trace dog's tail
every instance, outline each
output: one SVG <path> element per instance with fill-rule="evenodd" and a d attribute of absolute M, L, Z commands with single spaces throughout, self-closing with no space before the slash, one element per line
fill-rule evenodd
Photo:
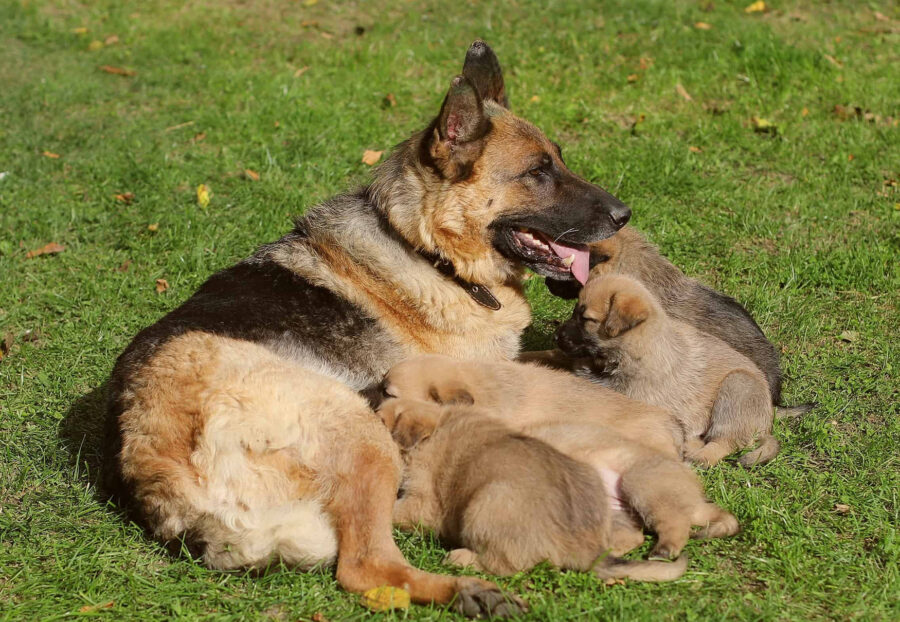
<path fill-rule="evenodd" d="M 775 418 L 778 419 L 795 418 L 806 414 L 819 405 L 818 403 L 812 402 L 809 403 L 792 406 L 781 405 L 781 404 L 776 405 Z"/>
<path fill-rule="evenodd" d="M 592 570 L 600 580 L 628 578 L 640 581 L 670 581 L 680 578 L 684 573 L 688 564 L 688 558 L 683 555 L 673 561 L 631 561 L 609 555 L 596 563 Z"/>
<path fill-rule="evenodd" d="M 752 451 L 740 457 L 739 462 L 745 467 L 750 467 L 768 462 L 774 458 L 778 453 L 780 449 L 780 443 L 773 435 L 767 434 L 761 438 L 758 447 Z"/>

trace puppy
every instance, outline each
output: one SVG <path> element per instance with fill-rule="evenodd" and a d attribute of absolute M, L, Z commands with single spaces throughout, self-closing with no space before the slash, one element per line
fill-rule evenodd
<path fill-rule="evenodd" d="M 393 519 L 401 527 L 420 525 L 430 528 L 456 548 L 447 555 L 447 562 L 499 575 L 515 574 L 546 560 L 560 568 L 584 571 L 593 569 L 599 578 L 629 578 L 652 581 L 674 580 L 683 574 L 688 561 L 683 556 L 674 563 L 625 561 L 610 554 L 611 525 L 610 506 L 601 478 L 592 468 L 557 451 L 544 442 L 517 433 L 482 410 L 471 406 L 455 405 L 442 406 L 432 402 L 392 399 L 384 403 L 378 412 L 399 445 L 406 464 L 402 497 L 396 502 Z"/>
<path fill-rule="evenodd" d="M 667 259 L 633 227 L 626 226 L 613 236 L 591 245 L 590 261 L 592 277 L 614 274 L 627 275 L 639 281 L 652 293 L 669 316 L 691 325 L 700 331 L 720 339 L 751 360 L 765 376 L 772 402 L 781 406 L 782 377 L 779 354 L 746 309 L 734 299 L 718 292 L 687 276 Z M 580 285 L 577 281 L 554 281 L 547 278 L 547 286 L 555 295 L 566 298 L 577 298 Z M 810 409 L 811 405 L 784 408 L 782 415 L 802 415 Z"/>
<path fill-rule="evenodd" d="M 603 482 L 613 510 L 612 553 L 619 555 L 643 543 L 642 523 L 659 536 L 652 553 L 653 557 L 676 558 L 690 537 L 720 537 L 737 533 L 738 523 L 732 515 L 706 499 L 698 477 L 682 462 L 680 449 L 683 433 L 667 410 L 644 404 L 565 372 L 512 362 L 473 362 L 432 355 L 411 358 L 393 367 L 384 378 L 383 389 L 387 396 L 446 404 L 471 404 L 517 433 L 541 440 L 563 454 L 591 466 Z M 692 524 L 703 528 L 692 534 Z"/>
<path fill-rule="evenodd" d="M 557 332 L 557 342 L 561 349 L 572 357 L 588 357 L 590 362 L 583 375 L 635 399 L 670 408 L 685 430 L 685 458 L 706 466 L 713 465 L 726 456 L 759 440 L 758 448 L 741 457 L 739 462 L 748 466 L 769 461 L 778 453 L 779 443 L 772 435 L 773 408 L 768 382 L 753 362 L 722 341 L 666 314 L 662 306 L 644 285 L 630 277 L 611 275 L 591 278 L 584 287 L 573 315 Z"/>

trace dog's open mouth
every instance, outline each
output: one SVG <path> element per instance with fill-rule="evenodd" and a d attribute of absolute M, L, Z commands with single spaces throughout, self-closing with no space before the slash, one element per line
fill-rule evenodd
<path fill-rule="evenodd" d="M 532 267 L 539 265 L 547 272 L 560 274 L 571 273 L 580 283 L 584 284 L 588 277 L 590 256 L 588 246 L 551 238 L 545 234 L 536 230 L 522 228 L 509 231 L 515 252 L 528 264 Z"/>

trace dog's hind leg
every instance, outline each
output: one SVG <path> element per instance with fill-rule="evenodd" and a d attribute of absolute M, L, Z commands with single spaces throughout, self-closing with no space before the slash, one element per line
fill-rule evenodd
<path fill-rule="evenodd" d="M 773 410 L 767 386 L 762 379 L 739 369 L 727 375 L 720 385 L 712 409 L 709 428 L 704 435 L 705 446 L 685 453 L 688 459 L 704 466 L 712 466 L 733 452 L 750 444 L 755 437 L 761 436 L 763 443 L 748 461 L 740 461 L 746 466 L 769 460 L 777 454 L 778 446 L 766 440 L 771 437 Z"/>

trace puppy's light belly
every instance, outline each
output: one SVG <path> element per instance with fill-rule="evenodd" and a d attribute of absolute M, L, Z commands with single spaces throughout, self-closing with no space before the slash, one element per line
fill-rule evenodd
<path fill-rule="evenodd" d="M 623 511 L 627 508 L 621 497 L 621 482 L 622 478 L 620 473 L 611 469 L 599 466 L 598 471 L 609 499 L 611 509 L 614 511 Z"/>

